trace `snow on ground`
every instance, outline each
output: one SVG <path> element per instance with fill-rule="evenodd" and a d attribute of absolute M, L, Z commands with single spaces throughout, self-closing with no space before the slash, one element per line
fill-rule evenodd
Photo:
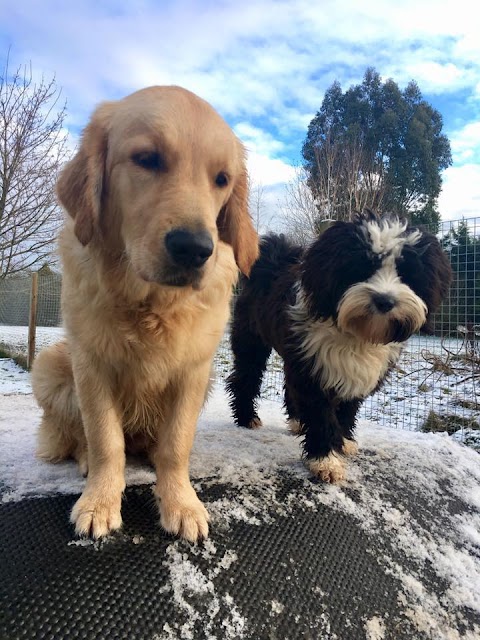
<path fill-rule="evenodd" d="M 3 395 L 23 395 L 32 393 L 30 382 L 30 377 L 27 371 L 26 371 L 17 365 L 12 360 L 4 358 L 0 358 L 0 397 Z"/>
<path fill-rule="evenodd" d="M 24 326 L 16 326 L 0 325 L 0 346 L 3 342 L 13 353 L 27 353 L 28 335 L 28 327 Z M 64 331 L 62 327 L 37 327 L 36 332 L 36 353 L 44 347 L 61 339 L 64 335 Z"/>
<path fill-rule="evenodd" d="M 470 434 L 467 425 L 471 424 L 480 427 L 480 399 L 477 395 L 480 375 L 478 360 L 474 363 L 468 356 L 464 341 L 459 339 L 442 340 L 432 336 L 414 336 L 408 342 L 395 369 L 385 387 L 366 401 L 360 415 L 384 425 L 417 430 L 421 429 L 431 413 L 445 417 L 445 422 L 453 432 L 457 424 L 457 438 L 463 439 Z"/>
<path fill-rule="evenodd" d="M 427 421 L 439 416 L 443 419 L 440 428 L 448 429 L 454 438 L 480 450 L 480 372 L 478 362 L 468 358 L 466 344 L 462 338 L 451 337 L 443 340 L 429 336 L 413 336 L 407 343 L 397 366 L 381 390 L 365 402 L 360 411 L 360 417 L 385 426 L 413 430 L 421 430 Z M 262 386 L 262 397 L 281 401 L 283 380 L 281 359 L 272 355 Z M 25 353 L 28 339 L 28 328 L 0 325 L 0 346 L 3 342 L 14 352 Z M 219 377 L 224 379 L 230 372 L 232 367 L 228 332 L 224 337 L 216 356 L 216 366 Z M 64 335 L 61 327 L 37 327 L 36 351 L 60 339 Z"/>

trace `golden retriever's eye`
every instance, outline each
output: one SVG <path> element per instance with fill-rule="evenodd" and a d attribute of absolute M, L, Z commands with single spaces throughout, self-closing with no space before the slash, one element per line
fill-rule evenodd
<path fill-rule="evenodd" d="M 229 179 L 226 173 L 224 172 L 219 172 L 216 177 L 215 179 L 215 183 L 217 186 L 222 188 L 227 186 L 229 181 Z"/>
<path fill-rule="evenodd" d="M 143 152 L 139 152 L 132 154 L 131 158 L 134 163 L 140 167 L 147 170 L 152 171 L 162 171 L 166 170 L 165 162 L 161 155 L 155 151 L 145 151 Z"/>

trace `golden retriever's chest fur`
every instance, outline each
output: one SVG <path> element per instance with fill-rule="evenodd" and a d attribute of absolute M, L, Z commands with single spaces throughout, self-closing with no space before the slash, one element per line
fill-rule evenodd
<path fill-rule="evenodd" d="M 148 428 L 164 411 L 164 407 L 170 404 L 167 400 L 170 385 L 182 374 L 186 367 L 205 362 L 210 362 L 223 333 L 228 317 L 228 299 L 227 295 L 223 304 L 218 306 L 215 321 L 210 317 L 210 312 L 203 308 L 197 309 L 182 308 L 179 312 L 174 312 L 166 318 L 151 312 L 142 311 L 137 314 L 137 330 L 132 332 L 131 327 L 123 334 L 127 351 L 125 359 L 116 364 L 114 374 L 114 384 L 118 398 L 124 414 L 124 425 L 126 429 Z M 125 327 L 120 327 L 121 334 Z"/>
<path fill-rule="evenodd" d="M 237 268 L 230 247 L 220 242 L 215 268 L 202 290 L 160 287 L 140 282 L 129 272 L 106 275 L 91 267 L 96 258 L 88 250 L 70 242 L 68 233 L 64 233 L 62 241 L 69 251 L 64 251 L 64 277 L 63 298 L 64 320 L 71 347 L 94 355 L 96 365 L 106 372 L 115 399 L 123 416 L 124 428 L 129 429 L 147 428 L 163 412 L 169 385 L 173 384 L 187 367 L 210 362 L 219 343 L 229 316 L 229 305 L 233 286 L 237 277 Z"/>

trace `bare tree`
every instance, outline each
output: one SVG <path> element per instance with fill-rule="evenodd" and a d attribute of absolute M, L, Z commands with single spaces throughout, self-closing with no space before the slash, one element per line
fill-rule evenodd
<path fill-rule="evenodd" d="M 331 130 L 328 130 L 321 145 L 317 146 L 314 151 L 316 167 L 315 180 L 308 176 L 308 183 L 312 191 L 317 206 L 320 219 L 327 217 L 336 220 L 349 220 L 355 211 L 360 211 L 367 207 L 373 210 L 381 210 L 386 192 L 386 173 L 384 162 L 368 154 L 360 132 L 352 133 L 347 140 L 339 140 L 334 137 Z"/>
<path fill-rule="evenodd" d="M 264 203 L 264 188 L 263 184 L 254 182 L 251 178 L 249 178 L 250 210 L 254 226 L 257 232 L 259 232 L 265 208 Z"/>
<path fill-rule="evenodd" d="M 66 104 L 58 106 L 60 91 L 57 87 L 54 78 L 49 81 L 42 79 L 37 83 L 33 81 L 31 66 L 20 67 L 9 76 L 8 58 L 0 78 L 0 278 L 50 262 L 53 244 L 61 217 L 60 210 L 56 202 L 54 187 L 59 170 L 67 157 L 67 142 L 63 124 L 66 113 Z"/>
<path fill-rule="evenodd" d="M 307 173 L 303 167 L 297 167 L 295 178 L 286 185 L 284 200 L 280 207 L 285 232 L 294 242 L 305 245 L 315 237 L 321 230 L 324 222 L 329 220 L 329 214 L 326 208 L 322 210 L 319 206 L 312 191 L 308 185 L 308 177 Z"/>
<path fill-rule="evenodd" d="M 295 179 L 286 186 L 285 202 L 282 207 L 283 220 L 289 237 L 304 245 L 324 230 L 332 220 L 349 220 L 354 212 L 369 208 L 378 211 L 382 210 L 386 187 L 386 176 L 385 167 L 376 159 L 369 162 L 361 138 L 353 135 L 348 141 L 336 141 L 329 130 L 320 145 L 313 151 L 316 165 L 315 180 L 305 167 L 298 168 Z"/>
<path fill-rule="evenodd" d="M 266 201 L 267 193 L 264 185 L 260 182 L 256 182 L 251 178 L 249 178 L 249 190 L 250 194 L 249 201 L 250 210 L 254 226 L 258 233 L 264 233 L 272 224 L 274 216 L 272 212 L 270 211 Z"/>

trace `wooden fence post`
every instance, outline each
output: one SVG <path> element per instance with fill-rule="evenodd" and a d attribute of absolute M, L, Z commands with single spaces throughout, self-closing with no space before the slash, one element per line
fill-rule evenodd
<path fill-rule="evenodd" d="M 35 355 L 36 331 L 37 302 L 38 290 L 38 272 L 33 272 L 32 277 L 30 301 L 29 323 L 28 344 L 27 367 L 29 371 L 32 366 Z"/>

